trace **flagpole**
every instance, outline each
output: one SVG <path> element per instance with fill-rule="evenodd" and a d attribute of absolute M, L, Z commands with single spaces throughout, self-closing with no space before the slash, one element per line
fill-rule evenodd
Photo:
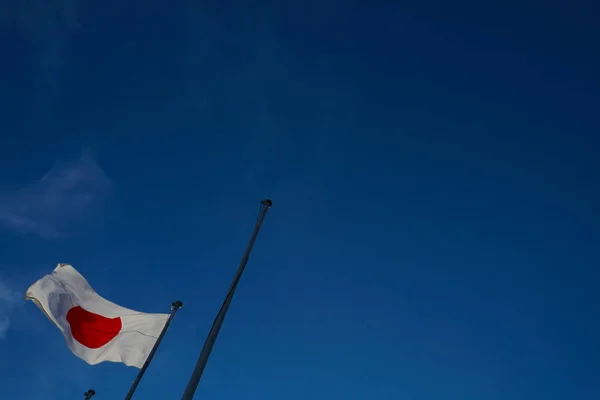
<path fill-rule="evenodd" d="M 214 345 L 239 281 L 245 268 L 255 241 L 267 212 L 272 205 L 272 200 L 266 199 L 261 202 L 261 209 L 251 237 L 237 270 L 228 292 L 222 305 L 215 319 L 199 356 L 195 367 L 181 400 L 192 400 L 211 352 Z"/>
<path fill-rule="evenodd" d="M 84 394 L 85 397 L 84 400 L 91 400 L 94 395 L 95 395 L 95 391 L 91 389 L 87 391 Z"/>
<path fill-rule="evenodd" d="M 156 352 L 176 313 L 183 305 L 181 301 L 174 301 L 171 306 L 171 311 L 170 315 L 165 324 L 161 332 L 141 369 L 138 374 L 124 400 L 130 400 L 135 392 L 146 370 L 150 364 Z"/>

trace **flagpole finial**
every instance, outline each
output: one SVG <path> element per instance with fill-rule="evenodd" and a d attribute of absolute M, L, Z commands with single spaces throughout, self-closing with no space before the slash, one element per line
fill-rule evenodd
<path fill-rule="evenodd" d="M 261 203 L 266 206 L 269 207 L 273 206 L 272 205 L 272 201 L 269 199 L 264 199 Z"/>
<path fill-rule="evenodd" d="M 174 309 L 178 309 L 182 307 L 183 305 L 182 301 L 177 300 L 172 303 L 172 308 Z"/>
<path fill-rule="evenodd" d="M 92 397 L 96 394 L 94 390 L 91 389 L 84 393 L 85 399 L 86 400 L 91 400 Z"/>

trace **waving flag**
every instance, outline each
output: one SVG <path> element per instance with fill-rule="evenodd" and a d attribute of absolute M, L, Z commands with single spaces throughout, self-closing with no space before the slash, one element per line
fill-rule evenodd
<path fill-rule="evenodd" d="M 93 365 L 104 361 L 121 362 L 129 366 L 142 367 L 169 318 L 169 314 L 147 314 L 125 308 L 111 302 L 98 295 L 81 274 L 68 264 L 59 264 L 52 273 L 35 282 L 26 292 L 25 299 L 32 300 L 62 333 L 70 350 L 78 357 Z"/>

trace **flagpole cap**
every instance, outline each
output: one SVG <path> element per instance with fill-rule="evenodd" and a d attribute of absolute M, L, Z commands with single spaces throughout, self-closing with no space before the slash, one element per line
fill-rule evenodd
<path fill-rule="evenodd" d="M 272 201 L 269 199 L 265 199 L 260 203 L 268 207 L 271 207 L 272 205 Z"/>
<path fill-rule="evenodd" d="M 172 303 L 172 308 L 174 309 L 178 309 L 182 307 L 183 305 L 182 301 L 177 300 Z"/>

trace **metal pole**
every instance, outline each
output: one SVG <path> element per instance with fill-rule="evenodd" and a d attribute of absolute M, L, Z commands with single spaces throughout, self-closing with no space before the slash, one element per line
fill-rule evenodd
<path fill-rule="evenodd" d="M 125 400 L 130 400 L 135 392 L 146 370 L 150 364 L 156 352 L 176 313 L 183 305 L 181 301 L 174 301 L 171 306 L 171 312 L 169 317 L 165 324 L 165 325 L 142 367 L 139 372 L 130 389 L 125 398 Z"/>
<path fill-rule="evenodd" d="M 95 391 L 91 389 L 87 391 L 84 394 L 85 397 L 84 400 L 91 400 L 94 395 L 95 395 Z"/>
<path fill-rule="evenodd" d="M 266 199 L 261 202 L 261 209 L 250 240 L 243 256 L 222 306 L 215 319 L 199 356 L 195 367 L 181 400 L 192 400 L 213 347 L 216 341 L 219 332 L 234 294 L 235 290 L 245 268 L 255 241 L 263 221 L 268 210 L 272 205 L 271 200 Z"/>

